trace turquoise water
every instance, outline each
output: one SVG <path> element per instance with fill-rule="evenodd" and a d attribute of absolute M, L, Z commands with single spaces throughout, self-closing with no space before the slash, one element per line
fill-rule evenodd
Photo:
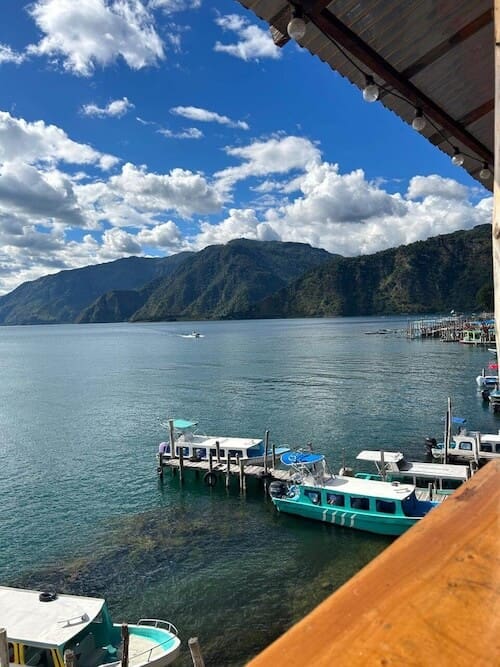
<path fill-rule="evenodd" d="M 345 461 L 351 464 L 361 448 L 403 450 L 409 458 L 422 459 L 425 435 L 441 436 L 448 395 L 452 398 L 454 414 L 466 417 L 470 427 L 492 432 L 500 423 L 477 393 L 474 378 L 493 357 L 487 350 L 435 341 L 410 341 L 395 335 L 364 335 L 379 328 L 406 328 L 406 319 L 348 318 L 319 320 L 0 327 L 0 583 L 107 597 L 115 623 L 144 616 L 170 619 L 179 628 L 184 647 L 180 665 L 190 665 L 187 638 L 198 635 L 207 665 L 240 666 L 351 576 L 390 543 L 390 539 L 278 515 L 255 481 L 241 498 L 236 479 L 228 492 L 219 486 L 212 490 L 190 477 L 183 487 L 167 473 L 163 485 L 157 480 L 155 455 L 159 442 L 168 436 L 160 423 L 170 416 L 197 420 L 206 434 L 260 437 L 269 428 L 272 442 L 299 446 L 311 441 L 336 469 Z M 193 329 L 203 332 L 204 338 L 182 338 Z"/>

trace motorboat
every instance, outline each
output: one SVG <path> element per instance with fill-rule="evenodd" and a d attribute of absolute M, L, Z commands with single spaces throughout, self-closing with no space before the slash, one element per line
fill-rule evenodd
<path fill-rule="evenodd" d="M 269 491 L 272 501 L 278 511 L 306 518 L 377 534 L 397 536 L 403 533 L 422 518 L 439 503 L 420 500 L 416 497 L 415 486 L 411 484 L 364 479 L 352 476 L 332 474 L 329 470 L 323 455 L 312 452 L 288 452 L 281 457 L 282 464 L 292 466 L 295 471 L 290 482 L 275 481 L 270 484 Z"/>
<path fill-rule="evenodd" d="M 0 586 L 0 627 L 6 628 L 10 663 L 35 667 L 64 667 L 64 655 L 67 650 L 73 653 L 75 667 L 98 667 L 102 665 L 117 667 L 121 664 L 123 647 L 122 636 L 122 624 L 113 624 L 105 599 L 62 594 L 53 592 L 22 589 Z M 178 656 L 181 644 L 176 627 L 168 621 L 146 618 L 127 626 L 128 663 L 130 667 L 164 667 L 172 663 Z"/>
<path fill-rule="evenodd" d="M 431 500 L 442 501 L 455 490 L 471 476 L 471 471 L 468 465 L 419 462 L 407 460 L 402 452 L 395 452 L 379 450 L 363 450 L 357 455 L 356 460 L 375 463 L 376 474 L 357 472 L 355 477 L 392 482 L 396 481 L 413 484 L 416 488 L 417 497 L 423 494 L 430 495 Z"/>
<path fill-rule="evenodd" d="M 169 440 L 161 442 L 158 449 L 159 464 L 165 458 L 179 457 L 182 451 L 182 458 L 201 461 L 208 460 L 210 452 L 214 459 L 227 461 L 228 457 L 233 460 L 239 458 L 244 460 L 251 459 L 253 463 L 258 464 L 263 462 L 266 452 L 265 441 L 260 438 L 250 438 L 227 436 L 216 436 L 206 435 L 198 431 L 198 422 L 181 419 L 172 419 L 162 426 L 167 427 L 169 434 Z M 278 456 L 289 450 L 289 447 L 277 447 L 274 456 Z M 268 450 L 267 455 L 270 460 L 272 451 Z"/>

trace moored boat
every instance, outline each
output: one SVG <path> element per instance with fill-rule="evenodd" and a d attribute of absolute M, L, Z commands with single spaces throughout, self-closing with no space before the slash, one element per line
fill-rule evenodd
<path fill-rule="evenodd" d="M 292 465 L 296 471 L 295 480 L 290 483 L 280 482 L 271 483 L 269 491 L 274 504 L 279 511 L 328 523 L 374 533 L 397 536 L 404 532 L 418 521 L 438 504 L 434 502 L 417 500 L 414 485 L 371 480 L 348 476 L 332 474 L 327 468 L 324 457 L 318 453 L 295 453 L 294 461 L 286 454 L 280 458 L 285 465 Z"/>
<path fill-rule="evenodd" d="M 102 665 L 119 665 L 122 657 L 122 625 L 112 623 L 105 599 L 70 595 L 66 595 L 0 586 L 0 627 L 6 627 L 10 663 L 40 667 L 64 667 L 64 652 L 69 649 L 74 654 L 76 667 L 98 667 Z M 170 622 L 157 619 L 141 619 L 136 624 L 128 625 L 128 664 L 132 667 L 165 667 L 175 660 L 180 650 L 180 640 L 175 626 Z"/>
<path fill-rule="evenodd" d="M 169 432 L 169 440 L 160 443 L 158 450 L 158 456 L 159 462 L 165 458 L 178 458 L 182 454 L 183 458 L 201 461 L 208 460 L 210 454 L 219 460 L 227 461 L 228 457 L 232 459 L 251 459 L 256 464 L 262 462 L 266 453 L 265 441 L 261 439 L 226 436 L 208 436 L 197 431 L 198 422 L 179 419 L 168 420 L 167 425 Z M 290 449 L 287 447 L 275 448 L 275 455 L 279 455 Z M 270 458 L 270 450 L 267 454 Z"/>

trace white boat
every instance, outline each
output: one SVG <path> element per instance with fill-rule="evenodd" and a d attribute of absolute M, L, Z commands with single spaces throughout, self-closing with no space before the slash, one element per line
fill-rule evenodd
<path fill-rule="evenodd" d="M 375 464 L 377 471 L 376 475 L 359 473 L 355 476 L 370 479 L 377 479 L 390 482 L 397 481 L 412 484 L 417 488 L 417 496 L 422 493 L 429 493 L 432 500 L 443 500 L 470 477 L 472 473 L 468 465 L 464 465 L 408 461 L 401 452 L 396 452 L 377 450 L 363 450 L 357 455 L 356 460 L 371 462 Z"/>
<path fill-rule="evenodd" d="M 195 331 L 190 332 L 192 333 L 186 334 L 181 334 L 181 337 L 186 338 L 202 338 L 205 336 L 199 332 Z"/>
<path fill-rule="evenodd" d="M 251 459 L 256 465 L 263 462 L 265 454 L 265 443 L 263 439 L 258 439 L 227 436 L 209 436 L 197 431 L 198 422 L 179 419 L 174 419 L 165 424 L 169 432 L 169 440 L 160 443 L 158 450 L 159 464 L 165 458 L 179 457 L 182 451 L 183 458 L 200 461 L 208 460 L 210 452 L 214 460 L 217 458 L 226 462 L 229 455 L 231 460 L 239 458 L 245 460 Z M 275 455 L 280 455 L 290 449 L 287 447 L 275 448 Z M 267 455 L 270 460 L 271 454 L 269 449 Z"/>
<path fill-rule="evenodd" d="M 105 600 L 98 598 L 59 594 L 0 586 L 0 627 L 6 628 L 10 663 L 38 667 L 64 667 L 64 652 L 69 649 L 74 654 L 76 667 L 120 666 L 122 654 L 122 626 L 112 622 Z M 136 624 L 128 625 L 128 664 L 132 667 L 165 667 L 175 660 L 180 650 L 180 640 L 175 626 L 169 622 L 156 619 L 141 619 Z"/>
<path fill-rule="evenodd" d="M 499 381 L 498 374 L 494 375 L 486 375 L 484 372 L 476 377 L 476 383 L 479 390 L 492 389 L 498 386 Z"/>

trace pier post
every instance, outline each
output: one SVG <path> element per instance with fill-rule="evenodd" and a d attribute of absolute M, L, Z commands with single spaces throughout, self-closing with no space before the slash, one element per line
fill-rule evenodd
<path fill-rule="evenodd" d="M 240 457 L 238 462 L 239 462 L 240 485 L 240 490 L 244 492 L 246 489 L 246 480 L 244 470 L 244 462 L 243 458 Z"/>
<path fill-rule="evenodd" d="M 268 470 L 267 459 L 268 455 L 269 441 L 269 431 L 268 428 L 265 432 L 265 437 L 264 458 L 264 475 L 267 476 Z"/>
<path fill-rule="evenodd" d="M 8 649 L 7 634 L 6 629 L 0 627 L 0 667 L 9 667 L 9 654 Z"/>
<path fill-rule="evenodd" d="M 63 657 L 64 661 L 64 666 L 67 667 L 76 667 L 75 659 L 75 655 L 73 651 L 69 649 L 65 649 Z"/>
<path fill-rule="evenodd" d="M 494 172 L 493 207 L 492 234 L 493 273 L 494 291 L 494 312 L 497 360 L 500 360 L 500 194 L 498 168 L 500 161 L 500 48 L 500 3 L 495 0 L 494 7 L 494 25 L 495 79 L 494 131 L 494 155 L 496 168 Z"/>
<path fill-rule="evenodd" d="M 226 480 L 226 488 L 229 488 L 230 484 L 230 454 L 228 449 L 227 451 L 227 461 Z"/>
<path fill-rule="evenodd" d="M 183 446 L 179 447 L 179 478 L 181 483 L 183 482 L 184 476 L 184 459 Z"/>
<path fill-rule="evenodd" d="M 175 459 L 175 447 L 174 426 L 174 421 L 171 419 L 168 420 L 169 432 L 169 438 L 171 457 Z"/>
<path fill-rule="evenodd" d="M 211 449 L 209 449 L 209 455 L 208 459 L 209 467 L 209 472 L 211 473 L 213 470 L 213 455 Z"/>
<path fill-rule="evenodd" d="M 272 469 L 274 470 L 276 467 L 276 447 L 274 443 L 272 443 Z"/>
<path fill-rule="evenodd" d="M 220 464 L 220 445 L 218 439 L 215 443 L 216 449 L 216 456 L 218 464 Z"/>
<path fill-rule="evenodd" d="M 204 659 L 203 659 L 200 648 L 198 639 L 197 637 L 193 637 L 188 639 L 188 644 L 193 664 L 193 667 L 205 667 Z"/>
<path fill-rule="evenodd" d="M 121 628 L 122 644 L 122 648 L 121 667 L 128 667 L 129 642 L 129 630 L 127 624 L 122 624 Z"/>

